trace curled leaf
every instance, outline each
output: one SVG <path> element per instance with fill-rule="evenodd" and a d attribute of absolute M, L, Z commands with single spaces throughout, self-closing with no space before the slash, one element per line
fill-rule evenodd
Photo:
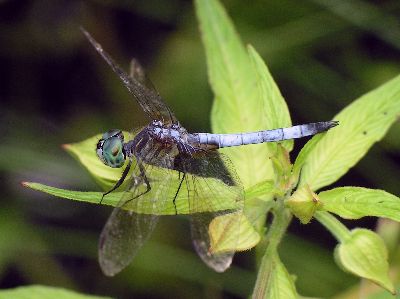
<path fill-rule="evenodd" d="M 215 217 L 210 224 L 209 229 L 211 244 L 210 250 L 214 253 L 216 252 L 233 251 L 231 250 L 242 251 L 247 250 L 255 246 L 260 240 L 260 235 L 256 232 L 251 224 L 248 220 L 247 217 L 241 214 L 230 213 L 226 215 Z M 237 217 L 241 217 L 240 221 L 237 221 Z"/>
<path fill-rule="evenodd" d="M 350 237 L 340 243 L 335 250 L 335 257 L 338 264 L 342 266 L 343 269 L 360 277 L 368 279 L 383 287 L 395 295 L 395 290 L 393 285 L 388 276 L 389 265 L 387 260 L 388 258 L 388 253 L 385 244 L 378 234 L 366 229 L 353 229 L 351 233 Z"/>
<path fill-rule="evenodd" d="M 306 186 L 301 187 L 294 192 L 291 196 L 285 203 L 286 206 L 290 208 L 291 212 L 298 218 L 299 218 L 302 223 L 305 224 L 309 222 L 313 216 L 315 212 L 321 205 L 321 203 L 317 195 L 312 191 L 308 185 L 304 185 Z"/>

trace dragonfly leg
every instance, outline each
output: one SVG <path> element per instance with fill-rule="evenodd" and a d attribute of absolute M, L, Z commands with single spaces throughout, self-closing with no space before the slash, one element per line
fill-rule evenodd
<path fill-rule="evenodd" d="M 125 168 L 121 177 L 118 181 L 114 186 L 113 188 L 108 191 L 104 193 L 103 193 L 102 197 L 100 201 L 100 205 L 101 204 L 105 196 L 110 193 L 117 189 L 120 185 L 121 186 L 125 179 L 130 169 L 132 162 L 132 161 L 130 158 L 127 167 Z"/>
<path fill-rule="evenodd" d="M 145 170 L 143 164 L 139 161 L 141 160 L 137 159 L 137 164 L 139 168 L 140 174 L 140 179 L 142 180 L 135 180 L 134 186 L 135 184 L 136 186 L 143 180 L 146 186 L 146 190 L 135 196 L 127 201 L 128 202 L 133 200 L 147 193 L 151 190 L 151 186 L 147 177 L 145 173 Z"/>
<path fill-rule="evenodd" d="M 175 209 L 175 213 L 177 216 L 176 200 L 177 197 L 181 188 L 181 187 L 186 175 L 186 173 L 183 173 L 182 177 L 179 184 L 178 188 L 176 192 L 173 200 L 173 204 Z M 180 176 L 180 171 L 179 174 Z"/>
<path fill-rule="evenodd" d="M 142 195 L 149 192 L 151 189 L 151 187 L 147 177 L 145 171 L 143 164 L 138 159 L 138 164 L 140 172 L 140 174 L 144 181 L 146 185 L 146 191 L 141 194 Z"/>

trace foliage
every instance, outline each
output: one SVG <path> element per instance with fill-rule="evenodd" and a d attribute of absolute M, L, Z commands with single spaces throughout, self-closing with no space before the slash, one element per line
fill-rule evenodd
<path fill-rule="evenodd" d="M 59 288 L 45 286 L 35 285 L 25 287 L 19 287 L 14 289 L 6 290 L 0 290 L 0 299 L 5 299 L 9 298 L 18 299 L 51 299 L 55 298 L 66 299 L 112 299 L 109 297 L 104 297 L 85 295 Z"/>
<path fill-rule="evenodd" d="M 300 152 L 293 166 L 287 158 L 293 147 L 292 141 L 283 142 L 281 146 L 274 144 L 253 145 L 223 151 L 231 158 L 246 188 L 246 216 L 255 227 L 251 234 L 258 232 L 266 247 L 259 267 L 257 280 L 253 293 L 253 298 L 294 298 L 298 296 L 293 278 L 280 260 L 278 247 L 294 214 L 305 224 L 314 218 L 326 227 L 339 242 L 335 250 L 336 261 L 344 270 L 378 284 L 394 294 L 395 289 L 388 276 L 388 253 L 382 238 L 372 231 L 364 229 L 348 230 L 332 213 L 346 219 L 356 219 L 368 216 L 382 217 L 399 221 L 400 198 L 385 191 L 350 186 L 330 189 L 317 193 L 319 189 L 333 183 L 341 177 L 363 157 L 375 142 L 380 140 L 400 115 L 400 76 L 357 99 L 333 118 L 340 121 L 340 126 L 326 133 L 313 137 Z M 286 104 L 267 67 L 253 47 L 244 47 L 223 7 L 215 0 L 206 1 L 196 0 L 196 9 L 206 53 L 210 83 L 215 96 L 212 114 L 212 131 L 220 133 L 239 132 L 290 126 L 291 122 Z M 111 184 L 119 177 L 117 172 L 111 173 L 94 160 L 93 139 L 69 146 L 69 151 L 77 158 L 88 157 L 86 161 L 80 160 L 103 188 Z M 34 183 L 24 183 L 29 187 L 65 198 L 94 202 L 100 198 L 100 193 L 86 193 L 57 189 Z M 253 215 L 261 215 L 264 220 L 268 213 L 273 214 L 273 221 L 266 234 L 257 225 L 265 223 Z M 115 198 L 111 197 L 104 204 L 115 205 Z"/>

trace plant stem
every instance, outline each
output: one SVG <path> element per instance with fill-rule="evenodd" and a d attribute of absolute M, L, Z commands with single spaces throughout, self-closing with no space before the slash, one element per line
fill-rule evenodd
<path fill-rule="evenodd" d="M 267 239 L 267 251 L 269 250 L 276 251 L 279 244 L 292 218 L 292 215 L 289 210 L 285 208 L 282 201 L 277 201 L 277 204 L 273 212 L 274 217 L 270 228 L 268 233 L 266 237 Z"/>
<path fill-rule="evenodd" d="M 279 258 L 277 252 L 277 248 L 292 218 L 292 215 L 289 210 L 284 207 L 283 201 L 278 200 L 275 207 L 273 212 L 274 216 L 272 224 L 266 237 L 267 245 L 263 256 L 261 262 L 255 286 L 253 293 L 252 298 L 264 298 L 270 285 L 271 281 L 271 276 L 276 270 L 276 264 L 280 263 Z"/>
<path fill-rule="evenodd" d="M 350 238 L 350 232 L 345 225 L 341 223 L 338 219 L 331 214 L 327 212 L 323 211 L 319 211 L 314 214 L 315 218 L 330 231 L 339 242 L 342 242 L 349 238 Z"/>

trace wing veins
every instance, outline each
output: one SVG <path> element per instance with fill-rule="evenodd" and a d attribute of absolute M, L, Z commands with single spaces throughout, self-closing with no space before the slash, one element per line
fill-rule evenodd
<path fill-rule="evenodd" d="M 170 109 L 163 101 L 158 93 L 149 89 L 142 84 L 135 78 L 128 75 L 111 57 L 93 37 L 85 30 L 81 28 L 82 31 L 91 44 L 123 82 L 124 85 L 139 104 L 143 110 L 148 116 L 151 119 L 156 119 L 164 122 L 177 123 L 177 120 Z"/>

